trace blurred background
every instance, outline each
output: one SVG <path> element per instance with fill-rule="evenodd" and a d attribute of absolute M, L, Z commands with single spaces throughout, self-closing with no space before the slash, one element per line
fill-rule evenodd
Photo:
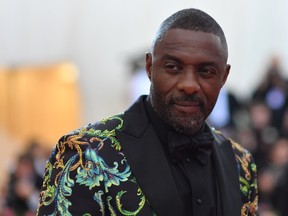
<path fill-rule="evenodd" d="M 76 0 L 0 0 L 0 161 L 0 215 L 35 215 L 45 163 L 54 145 L 61 135 L 86 124 L 125 110 L 138 95 L 149 92 L 149 82 L 145 75 L 144 67 L 145 55 L 158 27 L 163 20 L 176 11 L 188 7 L 194 7 L 204 10 L 217 20 L 225 32 L 229 49 L 229 62 L 232 66 L 226 86 L 221 92 L 216 108 L 209 118 L 209 122 L 253 152 L 259 171 L 260 207 L 260 216 L 288 215 L 286 202 L 288 194 L 288 140 L 287 82 L 288 76 L 288 1 L 284 0 L 273 1 L 247 0 L 238 1 L 218 0 L 144 0 L 109 0 L 105 1 L 93 0 L 80 1 Z"/>

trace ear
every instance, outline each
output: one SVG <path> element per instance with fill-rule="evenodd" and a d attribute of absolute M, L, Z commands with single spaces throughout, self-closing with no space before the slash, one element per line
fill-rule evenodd
<path fill-rule="evenodd" d="M 222 80 L 222 87 L 226 82 L 227 78 L 230 72 L 231 65 L 229 64 L 227 64 L 225 68 L 224 74 Z"/>
<path fill-rule="evenodd" d="M 151 74 L 152 68 L 151 70 L 152 66 L 152 54 L 147 52 L 146 55 L 146 68 L 145 66 L 146 70 L 146 73 L 150 81 L 151 81 Z"/>

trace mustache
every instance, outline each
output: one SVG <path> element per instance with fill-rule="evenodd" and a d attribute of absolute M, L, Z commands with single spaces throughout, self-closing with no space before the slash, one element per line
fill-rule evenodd
<path fill-rule="evenodd" d="M 204 105 L 204 103 L 202 99 L 196 95 L 182 95 L 184 96 L 179 96 L 172 98 L 172 103 L 177 102 L 195 102 L 200 104 L 200 106 Z"/>

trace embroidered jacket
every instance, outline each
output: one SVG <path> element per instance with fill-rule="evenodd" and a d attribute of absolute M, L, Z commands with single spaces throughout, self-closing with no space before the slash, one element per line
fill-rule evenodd
<path fill-rule="evenodd" d="M 42 215 L 88 216 L 97 215 L 123 215 L 128 216 L 137 215 L 184 216 L 182 204 L 167 161 L 156 134 L 148 119 L 143 106 L 143 96 L 129 109 L 125 113 L 113 116 L 96 123 L 88 125 L 63 136 L 55 147 L 47 163 L 37 214 Z M 250 153 L 233 141 L 227 139 L 220 133 L 211 128 L 215 141 L 213 145 L 213 162 L 219 180 L 218 187 L 221 199 L 217 208 L 221 208 L 222 216 L 256 216 L 258 200 L 256 178 L 256 166 Z"/>

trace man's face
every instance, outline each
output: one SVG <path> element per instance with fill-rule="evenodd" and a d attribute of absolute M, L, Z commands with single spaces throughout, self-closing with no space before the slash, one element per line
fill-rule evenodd
<path fill-rule="evenodd" d="M 159 117 L 178 132 L 191 135 L 199 130 L 208 116 L 211 112 L 216 102 L 220 90 L 225 82 L 230 70 L 230 65 L 227 66 L 219 37 L 211 33 L 207 33 L 180 29 L 171 29 L 166 32 L 162 39 L 156 43 L 152 54 L 148 53 L 146 56 L 146 70 L 151 82 L 150 96 L 152 105 Z"/>

